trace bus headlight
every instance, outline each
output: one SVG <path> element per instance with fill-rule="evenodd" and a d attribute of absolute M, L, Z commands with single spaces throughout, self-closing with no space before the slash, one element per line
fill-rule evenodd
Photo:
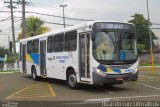
<path fill-rule="evenodd" d="M 133 70 L 132 74 L 136 74 L 138 70 L 137 68 Z"/>
<path fill-rule="evenodd" d="M 104 76 L 106 74 L 104 72 L 99 69 L 96 69 L 97 74 L 102 75 L 100 76 Z"/>
<path fill-rule="evenodd" d="M 136 68 L 135 71 L 136 72 L 139 70 Z"/>
<path fill-rule="evenodd" d="M 96 72 L 99 73 L 102 71 L 100 69 L 96 69 Z"/>

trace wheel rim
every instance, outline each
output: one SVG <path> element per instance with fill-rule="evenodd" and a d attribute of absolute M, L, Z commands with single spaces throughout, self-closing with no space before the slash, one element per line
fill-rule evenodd
<path fill-rule="evenodd" d="M 35 80 L 35 73 L 33 73 L 33 77 Z"/>
<path fill-rule="evenodd" d="M 71 74 L 69 77 L 69 84 L 71 87 L 75 87 L 77 82 L 77 79 L 75 74 Z"/>
<path fill-rule="evenodd" d="M 37 78 L 36 77 L 35 72 L 35 70 L 33 70 L 33 74 L 31 75 L 33 75 L 33 79 Z"/>

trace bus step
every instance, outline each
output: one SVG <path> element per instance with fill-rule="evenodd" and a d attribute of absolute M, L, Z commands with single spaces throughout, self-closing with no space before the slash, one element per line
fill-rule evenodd
<path fill-rule="evenodd" d="M 92 82 L 88 81 L 80 81 L 80 83 L 85 83 L 90 84 Z"/>
<path fill-rule="evenodd" d="M 40 77 L 44 78 L 47 78 L 47 75 L 43 75 Z"/>

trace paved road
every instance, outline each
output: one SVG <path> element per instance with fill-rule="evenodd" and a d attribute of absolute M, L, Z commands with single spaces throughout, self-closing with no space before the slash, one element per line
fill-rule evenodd
<path fill-rule="evenodd" d="M 137 82 L 131 82 L 125 83 L 122 85 L 116 85 L 110 88 L 105 88 L 102 86 L 95 86 L 83 85 L 77 90 L 72 90 L 67 87 L 65 81 L 56 80 L 52 79 L 43 79 L 40 81 L 33 81 L 30 76 L 27 76 L 20 73 L 8 74 L 0 74 L 0 100 L 3 101 L 3 107 L 8 107 L 6 106 L 7 104 L 14 105 L 19 105 L 17 106 L 15 107 L 34 107 L 33 104 L 35 104 L 35 107 L 41 106 L 44 107 L 50 107 L 54 101 L 54 103 L 56 103 L 60 104 L 63 102 L 68 101 L 75 102 L 75 104 L 79 104 L 79 106 L 82 104 L 94 104 L 95 107 L 97 105 L 92 102 L 109 101 L 160 101 L 160 71 L 155 73 L 157 74 L 156 75 L 152 75 L 151 71 L 142 71 L 142 69 L 139 73 L 139 81 Z M 30 101 L 34 101 L 34 103 L 32 102 Z"/>

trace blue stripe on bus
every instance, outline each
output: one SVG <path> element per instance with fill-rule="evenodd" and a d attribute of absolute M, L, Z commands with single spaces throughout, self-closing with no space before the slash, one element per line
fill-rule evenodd
<path fill-rule="evenodd" d="M 112 69 L 114 72 L 121 73 L 121 70 L 119 69 Z"/>
<path fill-rule="evenodd" d="M 31 53 L 33 54 L 30 54 L 31 57 L 34 63 L 39 65 L 39 54 Z"/>
<path fill-rule="evenodd" d="M 105 67 L 101 65 L 99 65 L 98 68 L 99 69 L 104 72 L 108 71 L 107 70 L 106 67 Z"/>

